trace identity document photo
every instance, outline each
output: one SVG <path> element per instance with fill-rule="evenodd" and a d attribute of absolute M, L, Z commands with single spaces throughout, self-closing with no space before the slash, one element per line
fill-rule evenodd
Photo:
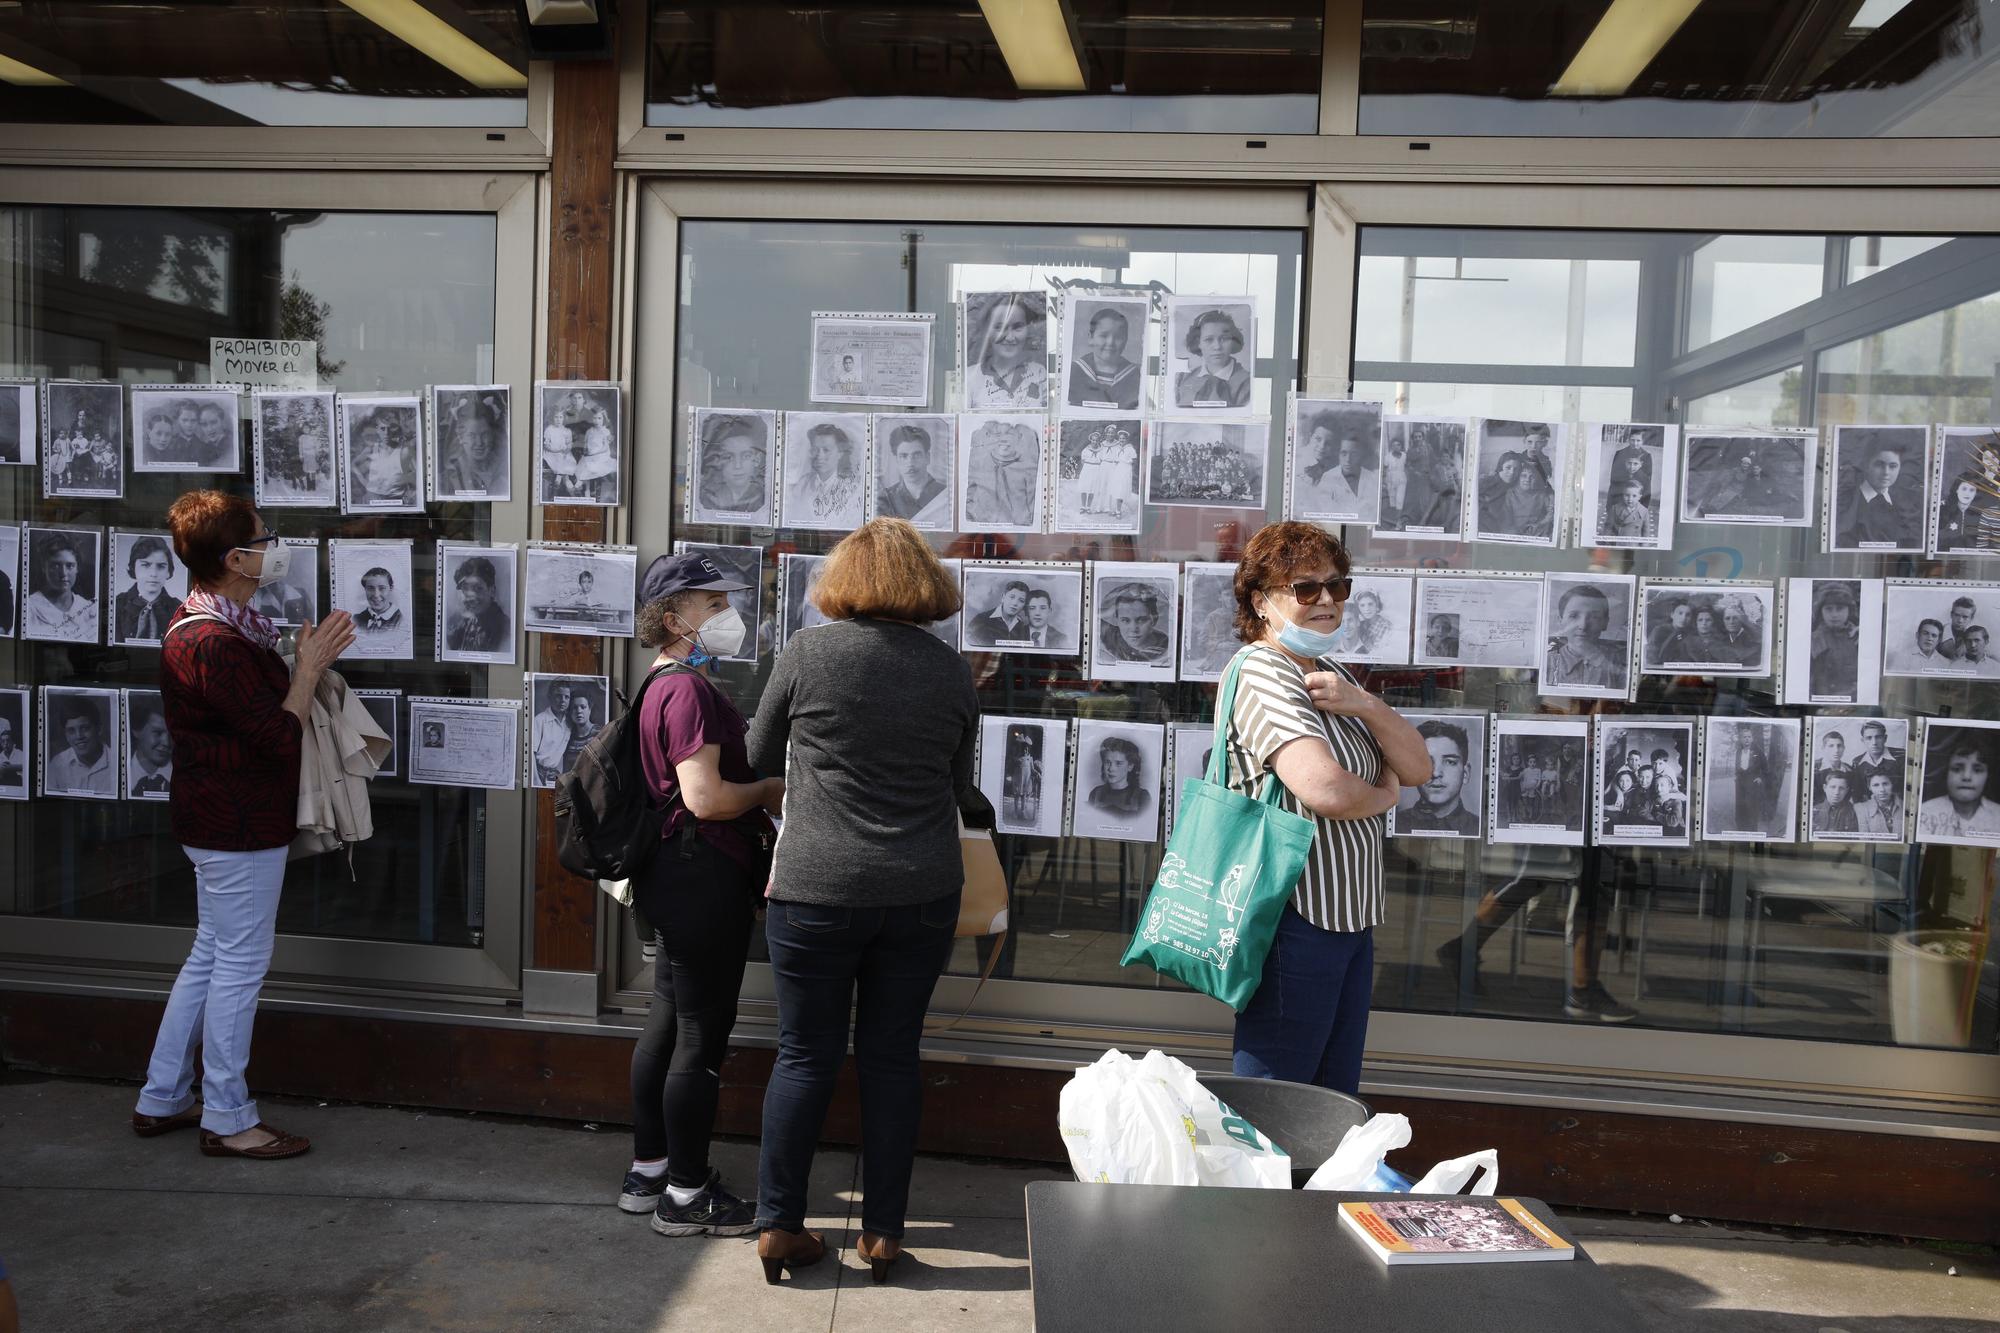
<path fill-rule="evenodd" d="M 956 417 L 946 414 L 881 413 L 873 416 L 870 433 L 874 444 L 874 477 L 870 492 L 869 516 L 903 518 L 921 531 L 952 532 L 956 447 Z"/>
<path fill-rule="evenodd" d="M 1832 522 L 1827 532 L 1829 551 L 1866 553 L 1923 552 L 1929 508 L 1925 494 L 1929 473 L 1929 427 L 1920 425 L 1834 425 L 1831 470 Z"/>
<path fill-rule="evenodd" d="M 1257 348 L 1255 298 L 1247 295 L 1170 295 L 1164 298 L 1165 354 L 1162 362 L 1165 380 L 1160 400 L 1162 411 L 1249 416 L 1254 410 L 1254 367 Z"/>
<path fill-rule="evenodd" d="M 776 650 L 782 652 L 796 634 L 804 630 L 830 623 L 811 596 L 828 557 L 823 555 L 787 552 L 779 554 L 779 578 L 780 618 Z"/>
<path fill-rule="evenodd" d="M 1411 659 L 1411 619 L 1414 584 L 1410 576 L 1357 573 L 1352 576 L 1352 589 L 1344 607 L 1335 645 L 1329 655 L 1343 662 L 1394 665 L 1407 665 Z"/>
<path fill-rule="evenodd" d="M 1408 540 L 1458 542 L 1464 529 L 1464 481 L 1469 423 L 1461 419 L 1389 415 L 1383 421 L 1380 478 L 1381 495 L 1376 530 L 1379 535 L 1396 535 Z"/>
<path fill-rule="evenodd" d="M 1491 791 L 1489 841 L 1493 843 L 1583 846 L 1590 804 L 1589 720 L 1497 717 L 1493 721 L 1493 741 L 1488 779 Z"/>
<path fill-rule="evenodd" d="M 958 420 L 959 474 L 959 532 L 1039 532 L 1043 525 L 1046 454 L 1043 417 L 1037 413 L 1011 412 L 965 412 Z"/>
<path fill-rule="evenodd" d="M 1771 674 L 1775 590 L 1772 584 L 1743 581 L 1719 581 L 1711 583 L 1675 583 L 1641 579 L 1639 629 L 1643 632 L 1641 670 L 1646 674 L 1762 677 Z"/>
<path fill-rule="evenodd" d="M 31 709 L 29 689 L 8 686 L 0 689 L 0 800 L 21 801 L 29 799 L 32 762 L 35 739 L 29 725 Z"/>
<path fill-rule="evenodd" d="M 522 702 L 510 699 L 474 700 L 413 696 L 409 700 L 408 779 L 411 783 L 510 790 L 520 785 L 519 738 Z"/>
<path fill-rule="evenodd" d="M 616 507 L 622 499 L 622 386 L 611 381 L 538 381 L 534 387 L 535 416 L 536 500 L 539 504 Z"/>
<path fill-rule="evenodd" d="M 928 406 L 931 382 L 934 317 L 931 313 L 863 313 L 816 311 L 812 313 L 812 357 L 809 386 L 810 402 L 920 408 Z"/>
<path fill-rule="evenodd" d="M 1219 682 L 1234 654 L 1243 646 L 1235 630 L 1234 581 L 1237 565 L 1212 562 L 1187 562 L 1183 563 L 1182 634 L 1179 673 L 1182 681 Z"/>
<path fill-rule="evenodd" d="M 637 547 L 535 542 L 527 544 L 524 627 L 537 632 L 608 637 L 631 637 L 635 631 L 637 567 Z"/>
<path fill-rule="evenodd" d="M 188 594 L 188 572 L 174 555 L 171 535 L 163 531 L 137 531 L 114 529 L 110 533 L 110 587 L 117 589 L 111 601 L 107 627 L 107 643 L 150 646 L 158 646 L 172 617 Z"/>
<path fill-rule="evenodd" d="M 1478 839 L 1481 835 L 1485 810 L 1486 740 L 1487 717 L 1483 712 L 1405 711 L 1403 715 L 1423 738 L 1432 764 L 1431 778 L 1420 786 L 1401 788 L 1397 803 L 1388 813 L 1388 834 L 1393 837 Z"/>
<path fill-rule="evenodd" d="M 530 673 L 525 678 L 524 690 L 529 718 L 527 766 L 529 787 L 553 789 L 561 776 L 570 771 L 585 745 L 609 720 L 610 690 L 607 676 Z"/>
<path fill-rule="evenodd" d="M 321 541 L 313 538 L 281 538 L 278 543 L 290 550 L 290 558 L 283 578 L 260 586 L 252 595 L 250 605 L 280 628 L 296 628 L 305 624 L 316 624 L 320 619 L 320 599 Z"/>
<path fill-rule="evenodd" d="M 1558 540 L 1568 487 L 1567 423 L 1483 418 L 1476 422 L 1475 474 L 1471 492 L 1471 525 L 1475 540 L 1554 548 Z"/>
<path fill-rule="evenodd" d="M 511 500 L 511 388 L 506 385 L 443 385 L 429 388 L 429 419 L 432 432 L 429 498 L 436 501 L 504 502 Z"/>
<path fill-rule="evenodd" d="M 1794 578 L 1787 579 L 1784 704 L 1836 704 L 1873 705 L 1879 702 L 1883 642 L 1884 582 L 1878 579 Z"/>
<path fill-rule="evenodd" d="M 1816 517 L 1813 505 L 1817 472 L 1817 437 L 1811 433 L 1777 434 L 1690 432 L 1685 436 L 1680 519 L 1687 523 L 1812 527 Z"/>
<path fill-rule="evenodd" d="M 335 468 L 336 398 L 332 392 L 258 392 L 252 394 L 253 452 L 253 486 L 256 502 L 260 507 L 337 508 L 339 500 Z"/>
<path fill-rule="evenodd" d="M 1069 722 L 1063 719 L 1009 717 L 989 715 L 981 717 L 978 787 L 994 807 L 997 832 L 1047 837 L 1062 835 Z"/>
<path fill-rule="evenodd" d="M 1020 562 L 967 562 L 964 567 L 963 649 L 970 651 L 989 651 L 1069 657 L 1077 656 L 1081 645 L 1083 597 L 1083 566 L 1079 564 Z"/>
<path fill-rule="evenodd" d="M 1180 571 L 1176 563 L 1094 562 L 1089 565 L 1092 608 L 1088 677 L 1097 680 L 1172 682 L 1176 677 L 1174 628 L 1178 622 L 1177 612 Z"/>
<path fill-rule="evenodd" d="M 1797 718 L 1710 717 L 1705 720 L 1705 780 L 1702 791 L 1702 838 L 1708 841 L 1791 843 L 1798 833 L 1801 723 Z M 1900 794 L 1896 806 L 1900 822 Z"/>
<path fill-rule="evenodd" d="M 130 392 L 131 419 L 134 436 L 133 469 L 136 473 L 237 473 L 241 471 L 240 389 L 234 386 L 192 385 L 135 385 Z"/>
<path fill-rule="evenodd" d="M 1158 839 L 1165 739 L 1163 725 L 1079 719 L 1077 723 L 1077 755 L 1071 790 L 1070 829 L 1073 836 L 1150 843 Z"/>
<path fill-rule="evenodd" d="M 1547 696 L 1624 699 L 1630 692 L 1635 577 L 1628 575 L 1586 573 L 1549 573 L 1544 580 L 1543 629 L 1539 678 L 1541 693 Z"/>
<path fill-rule="evenodd" d="M 781 527 L 848 532 L 862 525 L 867 496 L 869 416 L 861 413 L 830 413 L 786 411 L 781 422 L 784 433 Z"/>
<path fill-rule="evenodd" d="M 1602 846 L 1689 846 L 1695 755 L 1695 721 L 1690 718 L 1645 718 L 1628 715 L 1600 715 L 1597 719 L 1594 786 L 1597 805 L 1596 844 Z"/>
<path fill-rule="evenodd" d="M 43 686 L 40 693 L 40 733 L 36 749 L 41 768 L 40 795 L 98 800 L 119 800 L 120 757 L 123 751 L 121 693 L 118 689 L 77 687 Z"/>
<path fill-rule="evenodd" d="M 19 637 L 25 640 L 94 644 L 100 642 L 103 598 L 102 531 L 96 528 L 57 527 L 22 524 L 20 531 L 19 591 L 21 602 Z"/>
<path fill-rule="evenodd" d="M 39 424 L 39 383 L 34 378 L 0 377 L 0 465 L 32 465 L 37 463 L 40 440 Z"/>
<path fill-rule="evenodd" d="M 762 622 L 763 565 L 763 547 L 743 546 L 676 541 L 674 547 L 676 553 L 699 553 L 713 560 L 729 579 L 750 586 L 725 594 L 749 630 L 735 654 L 718 655 L 719 661 L 753 662 L 757 660 L 760 640 L 768 639 L 769 629 Z"/>
<path fill-rule="evenodd" d="M 1911 722 L 1905 718 L 1821 715 L 1811 718 L 1810 748 L 1812 789 L 1807 838 L 1811 841 L 1847 841 L 1897 843 L 1906 842 Z"/>
<path fill-rule="evenodd" d="M 1288 438 L 1289 517 L 1305 521 L 1374 525 L 1378 520 L 1381 501 L 1380 471 L 1383 410 L 1382 403 L 1293 397 L 1291 404 Z"/>
<path fill-rule="evenodd" d="M 1141 531 L 1140 476 L 1142 421 L 1136 417 L 1111 419 L 1066 419 L 1060 423 L 1057 436 L 1058 447 L 1055 530 L 1061 532 L 1100 532 L 1136 535 Z"/>
<path fill-rule="evenodd" d="M 424 452 L 420 399 L 411 396 L 349 397 L 342 394 L 337 400 L 340 431 L 339 454 L 343 514 L 422 513 L 424 506 Z"/>
<path fill-rule="evenodd" d="M 1142 406 L 1150 295 L 1098 293 L 1073 289 L 1067 295 L 1063 312 L 1061 345 L 1064 370 L 1059 410 L 1060 417 L 1138 415 Z"/>
<path fill-rule="evenodd" d="M 769 410 L 693 408 L 689 409 L 689 437 L 693 469 L 688 512 L 691 523 L 771 529 L 776 523 L 778 490 L 773 469 L 778 437 L 778 413 Z"/>
<path fill-rule="evenodd" d="M 1932 474 L 1929 551 L 1937 555 L 1984 556 L 2000 554 L 2000 427 L 1989 425 L 1963 426 L 1941 425 L 1938 430 Z"/>
<path fill-rule="evenodd" d="M 1922 579 L 1886 579 L 1882 636 L 1882 671 L 1884 675 L 1942 678 L 2000 679 L 2000 646 L 1993 643 L 1993 630 L 2000 625 L 2000 584 Z"/>
<path fill-rule="evenodd" d="M 436 553 L 437 589 L 434 631 L 438 661 L 507 664 L 515 662 L 515 629 L 518 617 L 517 582 L 518 549 L 512 545 L 479 546 L 439 542 Z"/>
<path fill-rule="evenodd" d="M 1420 666 L 1535 667 L 1539 666 L 1538 636 L 1542 587 L 1540 579 L 1450 576 L 1417 578 L 1413 662 Z"/>
<path fill-rule="evenodd" d="M 164 802 L 169 801 L 173 766 L 173 739 L 167 725 L 161 691 L 154 689 L 128 689 L 121 691 L 123 730 L 126 741 L 122 790 L 125 799 Z"/>
<path fill-rule="evenodd" d="M 1038 291 L 966 292 L 959 301 L 959 359 L 962 407 L 974 411 L 1031 411 L 1042 415 L 1049 401 L 1048 344 L 1048 296 Z"/>
<path fill-rule="evenodd" d="M 2000 846 L 2000 791 L 1991 780 L 2000 761 L 2000 722 L 1965 719 L 1927 721 L 1923 734 L 1924 753 L 1920 783 L 1916 842 L 1992 848 Z"/>
<path fill-rule="evenodd" d="M 1679 466 L 1679 427 L 1671 424 L 1592 423 L 1583 426 L 1583 464 L 1580 542 L 1581 546 L 1671 551 Z"/>
<path fill-rule="evenodd" d="M 332 609 L 349 611 L 356 629 L 355 639 L 343 653 L 342 658 L 409 660 L 414 657 L 415 607 L 412 568 L 412 541 L 334 539 L 328 540 Z"/>
<path fill-rule="evenodd" d="M 1261 510 L 1265 508 L 1269 422 L 1261 420 L 1243 421 L 1160 419 L 1149 425 L 1145 461 L 1145 503 L 1155 505 Z"/>

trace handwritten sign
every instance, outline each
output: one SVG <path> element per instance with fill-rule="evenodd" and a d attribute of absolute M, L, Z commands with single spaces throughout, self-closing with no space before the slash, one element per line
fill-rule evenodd
<path fill-rule="evenodd" d="M 212 382 L 247 384 L 254 388 L 294 390 L 317 390 L 317 345 L 316 341 L 246 338 L 210 338 L 210 378 Z"/>

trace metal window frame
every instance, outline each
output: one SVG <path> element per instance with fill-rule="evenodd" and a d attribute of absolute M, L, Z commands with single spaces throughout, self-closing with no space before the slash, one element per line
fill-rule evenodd
<path fill-rule="evenodd" d="M 537 378 L 542 292 L 541 218 L 546 208 L 539 177 L 529 174 L 295 172 L 270 174 L 221 171 L 0 168 L 0 197 L 17 206 L 313 209 L 330 211 L 461 212 L 496 216 L 494 372 L 499 381 L 525 385 Z M 531 906 L 527 811 L 530 793 L 487 792 L 486 933 L 479 948 L 280 933 L 272 965 L 272 990 L 289 984 L 501 995 L 518 992 Z M 194 931 L 185 927 L 9 915 L 4 918 L 5 953 L 48 964 L 86 960 L 108 972 L 173 970 L 185 959 Z M 528 540 L 537 521 L 527 487 L 517 486 L 514 500 L 492 506 L 495 541 Z M 531 413 L 516 412 L 511 445 L 520 475 L 532 475 Z M 529 658 L 517 665 L 489 667 L 495 697 L 518 696 Z"/>

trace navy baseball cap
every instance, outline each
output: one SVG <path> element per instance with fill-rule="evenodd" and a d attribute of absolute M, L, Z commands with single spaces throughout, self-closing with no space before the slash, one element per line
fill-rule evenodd
<path fill-rule="evenodd" d="M 696 590 L 729 592 L 747 589 L 752 585 L 730 578 L 709 556 L 688 552 L 660 556 L 650 563 L 641 581 L 639 601 L 641 606 L 684 591 Z"/>

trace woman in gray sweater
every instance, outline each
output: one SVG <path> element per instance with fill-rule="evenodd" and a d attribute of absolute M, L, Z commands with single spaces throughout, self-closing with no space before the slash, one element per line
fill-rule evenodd
<path fill-rule="evenodd" d="M 777 661 L 749 732 L 749 758 L 758 771 L 787 774 L 784 821 L 775 852 L 766 930 L 779 1012 L 779 1049 L 764 1103 L 758 1208 L 759 1254 L 768 1281 L 778 1282 L 781 1268 L 816 1263 L 826 1249 L 820 1235 L 803 1230 L 814 1149 L 847 1047 L 850 1005 L 863 1111 L 863 1230 L 857 1247 L 880 1282 L 900 1250 L 921 1104 L 918 1050 L 923 1020 L 952 946 L 963 880 L 958 834 L 960 798 L 971 791 L 978 705 L 967 663 L 926 628 L 961 607 L 954 581 L 908 521 L 873 519 L 835 546 L 812 595 L 831 623 L 797 633 Z"/>

